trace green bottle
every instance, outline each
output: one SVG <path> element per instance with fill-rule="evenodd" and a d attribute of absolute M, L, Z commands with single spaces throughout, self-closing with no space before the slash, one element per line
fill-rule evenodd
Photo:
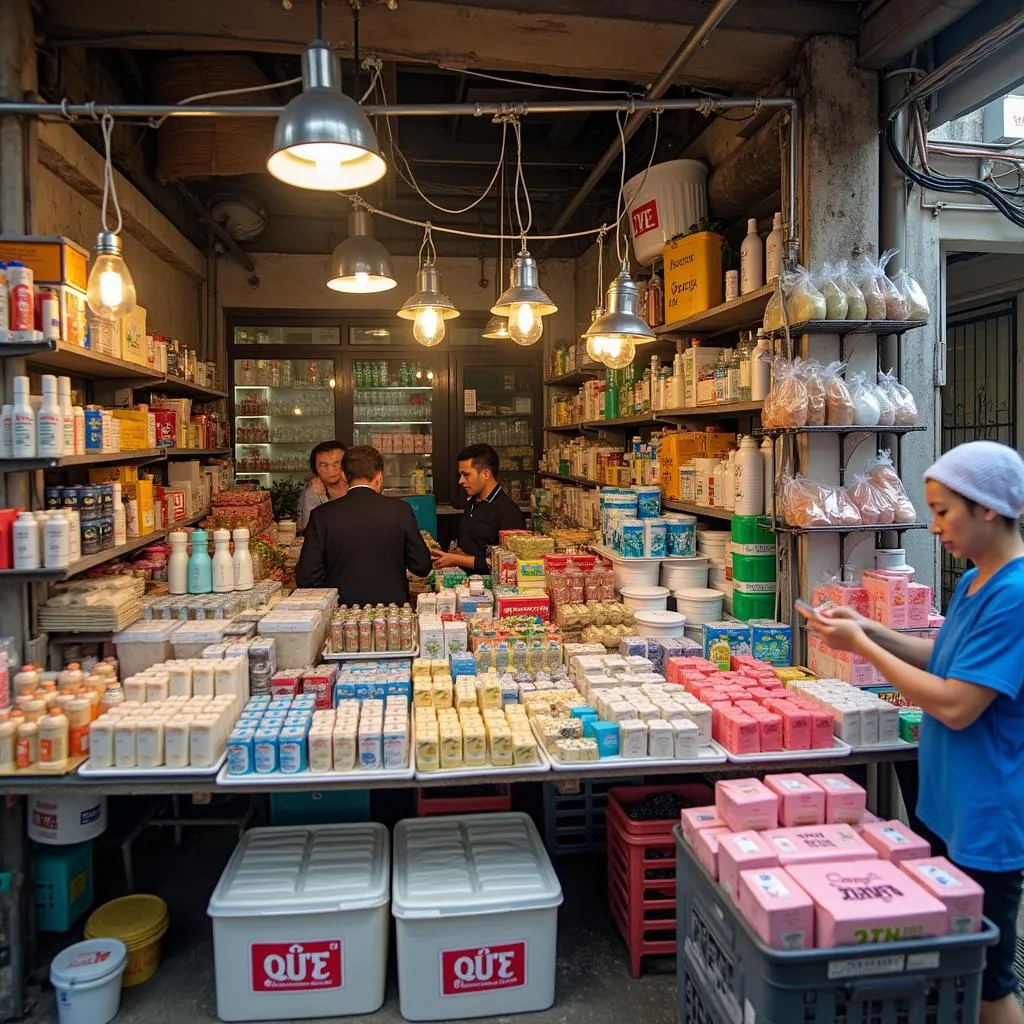
<path fill-rule="evenodd" d="M 614 420 L 619 418 L 619 371 L 609 370 L 606 373 L 605 407 L 605 420 Z"/>

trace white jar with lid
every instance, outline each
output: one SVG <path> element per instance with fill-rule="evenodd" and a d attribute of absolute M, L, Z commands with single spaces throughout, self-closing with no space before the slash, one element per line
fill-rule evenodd
<path fill-rule="evenodd" d="M 29 570 L 42 568 L 39 525 L 33 513 L 28 511 L 23 511 L 18 514 L 17 519 L 12 526 L 13 550 L 13 567 L 18 570 Z"/>

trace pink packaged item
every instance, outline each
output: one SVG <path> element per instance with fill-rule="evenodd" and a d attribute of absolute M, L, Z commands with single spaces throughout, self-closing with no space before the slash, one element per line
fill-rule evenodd
<path fill-rule="evenodd" d="M 820 774 L 811 776 L 812 781 L 826 792 L 826 823 L 837 823 L 858 824 L 866 810 L 867 794 L 863 788 L 843 774 Z"/>
<path fill-rule="evenodd" d="M 959 868 L 943 857 L 920 859 L 900 862 L 900 868 L 932 895 L 945 905 L 949 914 L 949 934 L 969 934 L 981 931 L 984 893 L 982 887 Z"/>
<path fill-rule="evenodd" d="M 777 855 L 780 865 L 787 867 L 798 864 L 844 860 L 871 860 L 877 858 L 877 853 L 848 825 L 825 824 L 823 825 L 778 829 L 765 832 L 764 840 Z"/>
<path fill-rule="evenodd" d="M 694 852 L 700 862 L 711 876 L 717 880 L 718 874 L 718 852 L 719 838 L 730 833 L 728 828 L 719 827 L 703 829 L 696 834 L 694 846 Z"/>
<path fill-rule="evenodd" d="M 784 868 L 769 867 L 763 869 L 741 871 L 738 880 L 738 908 L 760 939 L 768 946 L 783 949 L 808 949 L 814 947 L 814 905 L 810 897 Z"/>
<path fill-rule="evenodd" d="M 860 837 L 876 850 L 881 858 L 897 865 L 907 860 L 928 858 L 931 854 L 930 844 L 924 839 L 897 820 L 868 823 L 859 830 Z"/>
<path fill-rule="evenodd" d="M 906 628 L 908 624 L 907 617 L 908 583 L 905 576 L 876 570 L 862 572 L 862 583 L 868 593 L 870 604 L 870 618 L 894 629 Z"/>
<path fill-rule="evenodd" d="M 740 872 L 777 866 L 779 862 L 776 854 L 763 838 L 762 834 L 752 830 L 720 836 L 718 842 L 718 879 L 721 886 L 732 897 L 734 904 L 739 902 L 738 881 Z"/>
<path fill-rule="evenodd" d="M 782 826 L 789 827 L 825 824 L 825 792 L 805 775 L 800 773 L 765 776 L 765 785 L 779 796 L 779 821 Z"/>
<path fill-rule="evenodd" d="M 908 584 L 907 609 L 907 624 L 909 628 L 927 628 L 929 624 L 928 620 L 931 613 L 933 597 L 932 588 L 923 584 L 913 582 Z"/>
<path fill-rule="evenodd" d="M 718 780 L 715 785 L 715 805 L 719 815 L 732 830 L 738 832 L 749 830 L 761 831 L 778 828 L 778 797 L 759 780 L 752 778 Z"/>
<path fill-rule="evenodd" d="M 859 834 L 865 826 L 869 824 L 884 821 L 879 817 L 869 810 L 865 810 L 859 823 L 852 826 Z"/>
<path fill-rule="evenodd" d="M 818 947 L 879 944 L 911 939 L 942 936 L 948 933 L 948 915 L 945 906 L 899 867 L 889 861 L 872 861 L 798 865 L 788 870 L 815 902 L 815 929 Z"/>
<path fill-rule="evenodd" d="M 709 828 L 725 828 L 725 823 L 718 814 L 715 807 L 711 806 L 688 808 L 681 811 L 681 829 L 684 840 L 692 849 L 695 845 L 696 834 L 700 831 Z"/>

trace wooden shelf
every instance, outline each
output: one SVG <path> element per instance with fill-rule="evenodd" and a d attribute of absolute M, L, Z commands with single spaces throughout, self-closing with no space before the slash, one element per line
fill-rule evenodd
<path fill-rule="evenodd" d="M 668 335 L 693 334 L 709 337 L 743 329 L 759 327 L 769 300 L 776 290 L 773 283 L 741 297 L 722 304 L 690 317 L 656 328 L 654 333 L 660 337 Z"/>
<path fill-rule="evenodd" d="M 577 424 L 565 424 L 549 426 L 545 426 L 543 429 L 550 432 L 571 433 L 577 433 L 581 431 L 583 427 L 582 423 Z"/>
<path fill-rule="evenodd" d="M 169 375 L 165 375 L 160 382 L 152 385 L 152 390 L 161 391 L 174 395 L 212 400 L 227 399 L 227 393 L 176 377 Z"/>
<path fill-rule="evenodd" d="M 658 410 L 657 417 L 664 418 L 733 417 L 746 414 L 760 413 L 764 404 L 760 401 L 750 401 L 697 406 Z"/>
<path fill-rule="evenodd" d="M 212 449 L 200 449 L 177 448 L 173 449 L 165 449 L 167 459 L 185 459 L 203 457 L 213 457 L 228 456 L 232 453 L 230 448 Z"/>
<path fill-rule="evenodd" d="M 588 380 L 602 376 L 605 371 L 605 367 L 597 363 L 587 365 L 560 375 L 543 380 L 545 386 L 578 386 L 583 384 Z"/>
<path fill-rule="evenodd" d="M 116 452 L 91 452 L 80 455 L 57 457 L 39 457 L 28 459 L 0 459 L 0 473 L 67 468 L 115 463 L 120 464 L 138 464 L 163 461 L 165 457 L 164 449 L 150 449 Z"/>
<path fill-rule="evenodd" d="M 601 429 L 619 427 L 642 426 L 646 425 L 653 426 L 659 422 L 659 414 L 648 412 L 636 416 L 620 418 L 611 420 L 606 419 L 583 422 L 580 426 L 586 429 Z"/>
<path fill-rule="evenodd" d="M 598 488 L 606 485 L 600 483 L 586 478 L 568 475 L 562 475 L 541 471 L 540 477 L 564 483 L 582 486 L 590 488 Z"/>
<path fill-rule="evenodd" d="M 702 506 L 697 504 L 662 498 L 662 505 L 663 509 L 724 520 L 731 520 L 734 513 L 723 508 Z"/>
<path fill-rule="evenodd" d="M 162 381 L 166 375 L 151 368 L 106 355 L 63 342 L 43 342 L 25 354 L 26 360 L 33 365 L 62 372 L 69 375 L 93 379 Z"/>

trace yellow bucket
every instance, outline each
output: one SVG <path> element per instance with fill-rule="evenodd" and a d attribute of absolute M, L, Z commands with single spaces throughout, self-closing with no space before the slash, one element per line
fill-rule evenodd
<path fill-rule="evenodd" d="M 167 930 L 169 918 L 166 903 L 157 896 L 142 894 L 124 897 L 104 904 L 91 914 L 85 925 L 85 938 L 115 938 L 126 944 L 128 955 L 122 984 L 125 988 L 139 985 L 149 980 L 157 971 L 160 961 L 161 941 Z"/>

